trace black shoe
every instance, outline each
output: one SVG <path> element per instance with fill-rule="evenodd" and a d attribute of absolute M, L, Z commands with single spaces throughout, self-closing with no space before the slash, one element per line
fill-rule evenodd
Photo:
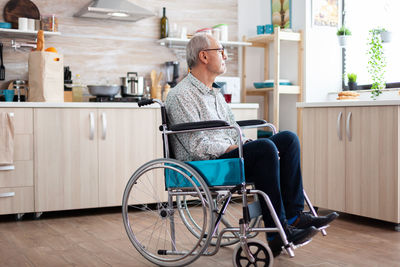
<path fill-rule="evenodd" d="M 327 225 L 339 216 L 339 214 L 335 212 L 333 212 L 325 216 L 317 216 L 319 217 L 314 216 L 310 213 L 302 212 L 300 212 L 297 219 L 296 220 L 293 224 L 296 228 L 301 229 L 305 229 L 311 226 L 313 226 L 317 228 L 318 229 L 323 227 Z"/>
<path fill-rule="evenodd" d="M 297 229 L 297 228 L 287 224 L 288 223 L 285 223 L 282 225 L 286 235 L 289 243 L 293 243 L 294 245 L 298 245 L 303 243 L 311 239 L 318 231 L 314 226 L 309 227 L 305 229 Z M 272 240 L 268 241 L 268 244 L 272 252 L 274 257 L 276 257 L 280 254 L 282 250 L 283 242 L 279 234 L 276 234 L 275 238 Z"/>

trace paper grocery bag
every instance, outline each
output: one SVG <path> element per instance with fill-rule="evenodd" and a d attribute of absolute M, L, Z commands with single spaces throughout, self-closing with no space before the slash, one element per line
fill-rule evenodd
<path fill-rule="evenodd" d="M 9 113 L 5 112 L 0 112 L 0 166 L 5 165 L 13 165 L 14 149 L 14 122 L 13 118 Z"/>
<path fill-rule="evenodd" d="M 28 101 L 35 102 L 64 102 L 64 88 L 63 65 L 63 56 L 60 54 L 52 52 L 34 51 L 29 54 L 28 66 L 29 72 L 29 88 Z"/>

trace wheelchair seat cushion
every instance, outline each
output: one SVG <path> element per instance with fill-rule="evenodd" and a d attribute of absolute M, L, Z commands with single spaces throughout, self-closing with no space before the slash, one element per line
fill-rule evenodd
<path fill-rule="evenodd" d="M 244 164 L 242 159 L 238 158 L 231 158 L 227 159 L 222 159 L 199 161 L 192 161 L 184 162 L 194 168 L 202 177 L 204 179 L 208 186 L 218 186 L 237 185 L 243 183 L 245 179 L 244 172 Z M 167 169 L 165 175 L 166 188 L 188 187 L 192 187 L 192 184 L 180 174 L 174 171 Z M 190 174 L 183 170 L 183 171 L 190 176 Z M 174 167 L 179 169 L 179 167 L 175 166 Z"/>

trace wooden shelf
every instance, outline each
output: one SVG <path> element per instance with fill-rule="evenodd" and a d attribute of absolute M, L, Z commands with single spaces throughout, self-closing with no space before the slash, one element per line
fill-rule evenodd
<path fill-rule="evenodd" d="M 6 29 L 0 28 L 0 36 L 1 36 L 5 38 L 11 38 L 15 39 L 19 38 L 24 39 L 29 39 L 36 38 L 37 34 L 37 31 L 23 31 L 16 29 Z M 44 31 L 44 35 L 47 36 L 57 36 L 62 34 L 59 32 L 54 32 Z"/>
<path fill-rule="evenodd" d="M 190 40 L 190 39 L 170 38 L 164 38 L 156 41 L 161 45 L 163 45 L 169 47 L 173 46 L 180 47 L 185 47 Z M 229 41 L 226 42 L 220 41 L 221 45 L 225 46 L 226 47 L 235 47 L 248 46 L 253 45 L 249 42 Z"/>
<path fill-rule="evenodd" d="M 264 106 L 263 119 L 269 120 L 269 103 L 270 91 L 272 95 L 273 117 L 271 122 L 279 129 L 280 94 L 293 94 L 297 95 L 298 102 L 301 102 L 303 98 L 303 66 L 303 49 L 304 51 L 302 36 L 302 32 L 289 32 L 280 30 L 279 27 L 274 29 L 274 34 L 264 34 L 255 36 L 248 38 L 243 38 L 243 42 L 252 42 L 250 47 L 244 47 L 242 55 L 242 102 L 246 102 L 246 95 L 256 95 L 264 97 Z M 264 56 L 264 80 L 268 80 L 272 78 L 275 86 L 267 88 L 246 88 L 246 50 L 251 47 L 260 47 L 263 48 Z M 296 41 L 298 53 L 297 76 L 297 81 L 291 81 L 297 85 L 280 85 L 278 81 L 280 81 L 281 57 L 281 41 Z M 297 117 L 298 133 L 301 133 L 301 114 L 298 110 Z M 269 63 L 273 61 L 272 74 L 269 70 Z M 272 58 L 270 58 L 270 47 L 273 49 Z"/>
<path fill-rule="evenodd" d="M 300 87 L 296 85 L 280 85 L 278 88 L 279 94 L 300 94 Z M 247 95 L 262 95 L 268 92 L 270 92 L 274 90 L 274 87 L 269 87 L 267 88 L 260 88 L 255 89 L 253 88 L 246 89 Z"/>
<path fill-rule="evenodd" d="M 250 42 L 254 45 L 260 44 L 262 45 L 266 44 L 270 42 L 274 42 L 275 38 L 275 34 L 263 34 L 252 37 L 248 37 L 246 41 Z M 279 40 L 288 41 L 297 41 L 297 42 L 301 40 L 301 36 L 300 33 L 294 32 L 288 32 L 280 31 L 279 36 Z"/>

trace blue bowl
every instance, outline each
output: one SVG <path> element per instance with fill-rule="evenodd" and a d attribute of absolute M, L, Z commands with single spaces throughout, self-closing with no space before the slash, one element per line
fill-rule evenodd
<path fill-rule="evenodd" d="M 11 29 L 11 23 L 5 22 L 0 22 L 0 28 Z"/>
<path fill-rule="evenodd" d="M 273 82 L 254 82 L 253 84 L 255 88 L 259 89 L 262 88 L 267 88 L 275 86 Z M 291 82 L 281 82 L 278 84 L 283 85 L 291 85 Z"/>

